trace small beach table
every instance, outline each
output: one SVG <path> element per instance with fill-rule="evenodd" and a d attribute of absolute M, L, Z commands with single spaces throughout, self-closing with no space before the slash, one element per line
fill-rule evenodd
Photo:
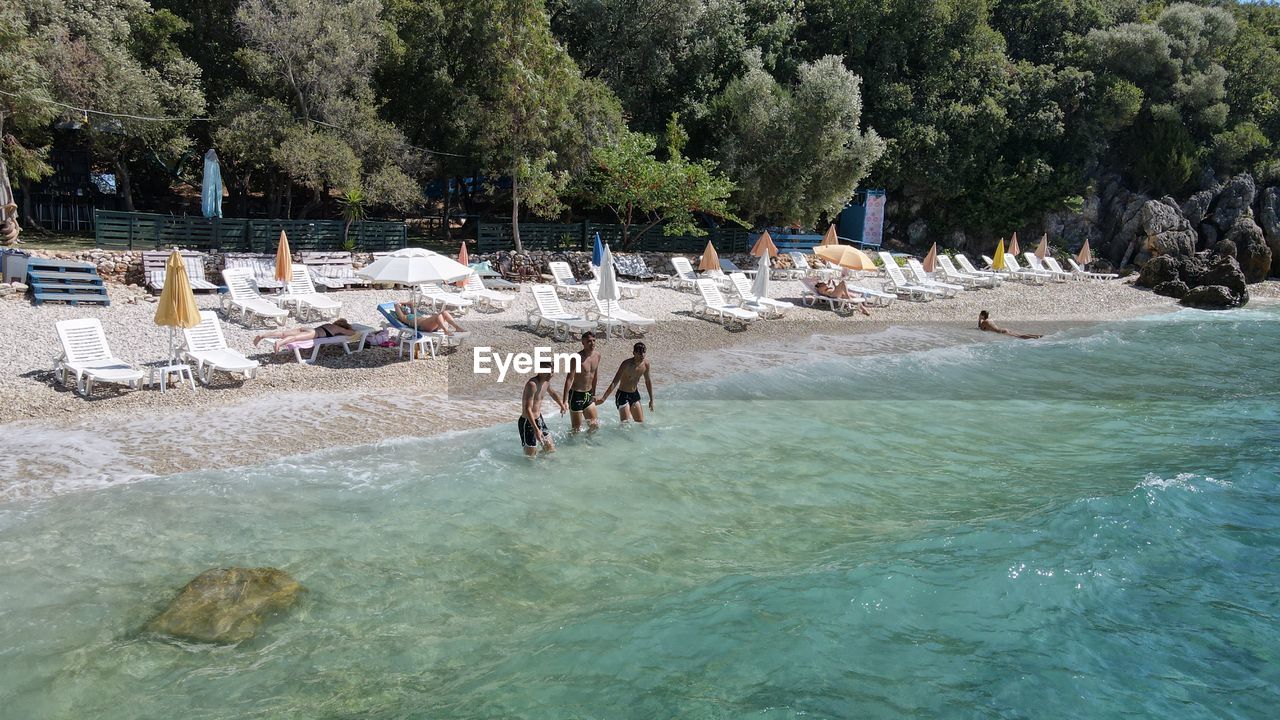
<path fill-rule="evenodd" d="M 189 383 L 192 391 L 196 390 L 193 374 L 190 365 L 172 360 L 162 360 L 149 363 L 147 385 L 152 387 L 158 384 L 161 394 L 165 392 L 168 377 L 172 374 L 178 374 L 177 385 L 181 385 L 184 379 Z"/>
<path fill-rule="evenodd" d="M 352 323 L 352 328 L 356 331 L 356 335 L 348 336 L 342 335 L 290 343 L 282 346 L 280 350 L 292 350 L 298 363 L 310 365 L 314 364 L 322 347 L 330 345 L 341 345 L 347 355 L 360 352 L 365 349 L 368 335 L 376 331 L 374 327 Z M 302 351 L 308 349 L 312 350 L 308 359 L 304 359 Z"/>

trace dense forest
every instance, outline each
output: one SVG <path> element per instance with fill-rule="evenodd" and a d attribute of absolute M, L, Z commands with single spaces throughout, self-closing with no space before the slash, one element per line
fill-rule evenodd
<path fill-rule="evenodd" d="M 885 187 L 902 229 L 911 223 L 937 236 L 982 243 L 1050 214 L 1077 211 L 1107 178 L 1144 197 L 1182 196 L 1246 170 L 1260 186 L 1280 180 L 1280 8 L 1227 1 L 1173 4 L 1132 0 L 280 0 L 32 0 L 0 3 L 0 134 L 8 176 L 21 187 L 50 171 L 44 158 L 56 128 L 73 123 L 102 166 L 114 169 L 127 205 L 166 192 L 174 177 L 196 176 L 202 151 L 217 148 L 235 215 L 252 197 L 278 215 L 305 217 L 338 212 L 427 212 L 429 183 L 452 177 L 503 178 L 486 186 L 493 203 L 522 219 L 591 214 L 688 230 L 710 215 L 755 226 L 781 224 L 815 227 L 843 207 L 856 187 Z"/>

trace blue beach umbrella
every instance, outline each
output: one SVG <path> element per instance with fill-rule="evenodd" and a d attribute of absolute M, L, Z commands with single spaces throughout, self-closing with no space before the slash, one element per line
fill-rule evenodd
<path fill-rule="evenodd" d="M 594 245 L 591 264 L 598 268 L 602 267 L 602 263 L 604 258 L 604 247 L 600 235 L 596 231 L 594 239 Z"/>
<path fill-rule="evenodd" d="M 211 149 L 204 155 L 204 168 L 201 192 L 202 210 L 203 216 L 207 218 L 222 217 L 222 197 L 223 187 L 218 159 L 215 150 Z"/>

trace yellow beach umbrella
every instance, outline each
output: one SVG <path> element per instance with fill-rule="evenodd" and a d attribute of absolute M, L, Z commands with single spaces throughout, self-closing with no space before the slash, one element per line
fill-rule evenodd
<path fill-rule="evenodd" d="M 839 240 L 833 223 L 823 236 L 820 246 L 834 246 L 839 245 Z"/>
<path fill-rule="evenodd" d="M 698 268 L 699 271 L 716 270 L 720 269 L 720 263 L 717 252 L 709 240 L 700 261 Z"/>
<path fill-rule="evenodd" d="M 1016 231 L 1012 233 L 1009 248 L 1009 253 L 1017 257 L 1020 252 L 1020 249 L 1017 237 Z"/>
<path fill-rule="evenodd" d="M 287 237 L 285 232 L 282 228 L 279 238 L 275 262 L 275 279 L 287 284 L 292 280 L 292 257 Z"/>
<path fill-rule="evenodd" d="M 1005 250 L 1004 241 L 1002 237 L 999 241 L 993 260 L 992 269 L 996 271 L 1005 270 L 1005 258 L 1004 260 Z"/>
<path fill-rule="evenodd" d="M 1092 256 L 1088 239 L 1087 239 L 1076 257 L 1076 261 L 1082 268 L 1092 262 Z"/>
<path fill-rule="evenodd" d="M 757 257 L 768 255 L 768 257 L 776 257 L 779 252 L 770 235 L 767 229 L 760 236 L 751 250 L 750 254 Z"/>
<path fill-rule="evenodd" d="M 814 254 L 820 258 L 845 269 L 858 270 L 875 270 L 876 266 L 870 256 L 858 249 L 846 245 L 824 246 L 814 247 Z"/>
<path fill-rule="evenodd" d="M 190 328 L 199 324 L 200 316 L 185 264 L 178 250 L 174 249 L 167 260 L 164 286 L 158 301 L 154 321 L 157 325 L 170 328 L 170 358 L 171 362 L 175 359 L 174 342 L 174 329 L 179 328 Z"/>
<path fill-rule="evenodd" d="M 932 273 L 936 271 L 937 257 L 937 247 L 935 241 L 932 245 L 930 250 L 923 260 L 923 267 L 926 272 Z"/>

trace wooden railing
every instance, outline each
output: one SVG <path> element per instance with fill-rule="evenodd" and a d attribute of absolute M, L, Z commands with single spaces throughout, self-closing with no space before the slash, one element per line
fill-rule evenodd
<path fill-rule="evenodd" d="M 280 232 L 285 230 L 293 251 L 343 251 L 344 220 L 297 220 L 194 217 L 98 210 L 95 214 L 95 240 L 98 247 L 114 249 L 149 250 L 176 246 L 194 250 L 228 252 L 272 252 L 276 248 Z M 354 221 L 346 235 L 356 251 L 374 252 L 398 249 L 407 246 L 406 225 L 402 222 L 374 221 Z"/>

